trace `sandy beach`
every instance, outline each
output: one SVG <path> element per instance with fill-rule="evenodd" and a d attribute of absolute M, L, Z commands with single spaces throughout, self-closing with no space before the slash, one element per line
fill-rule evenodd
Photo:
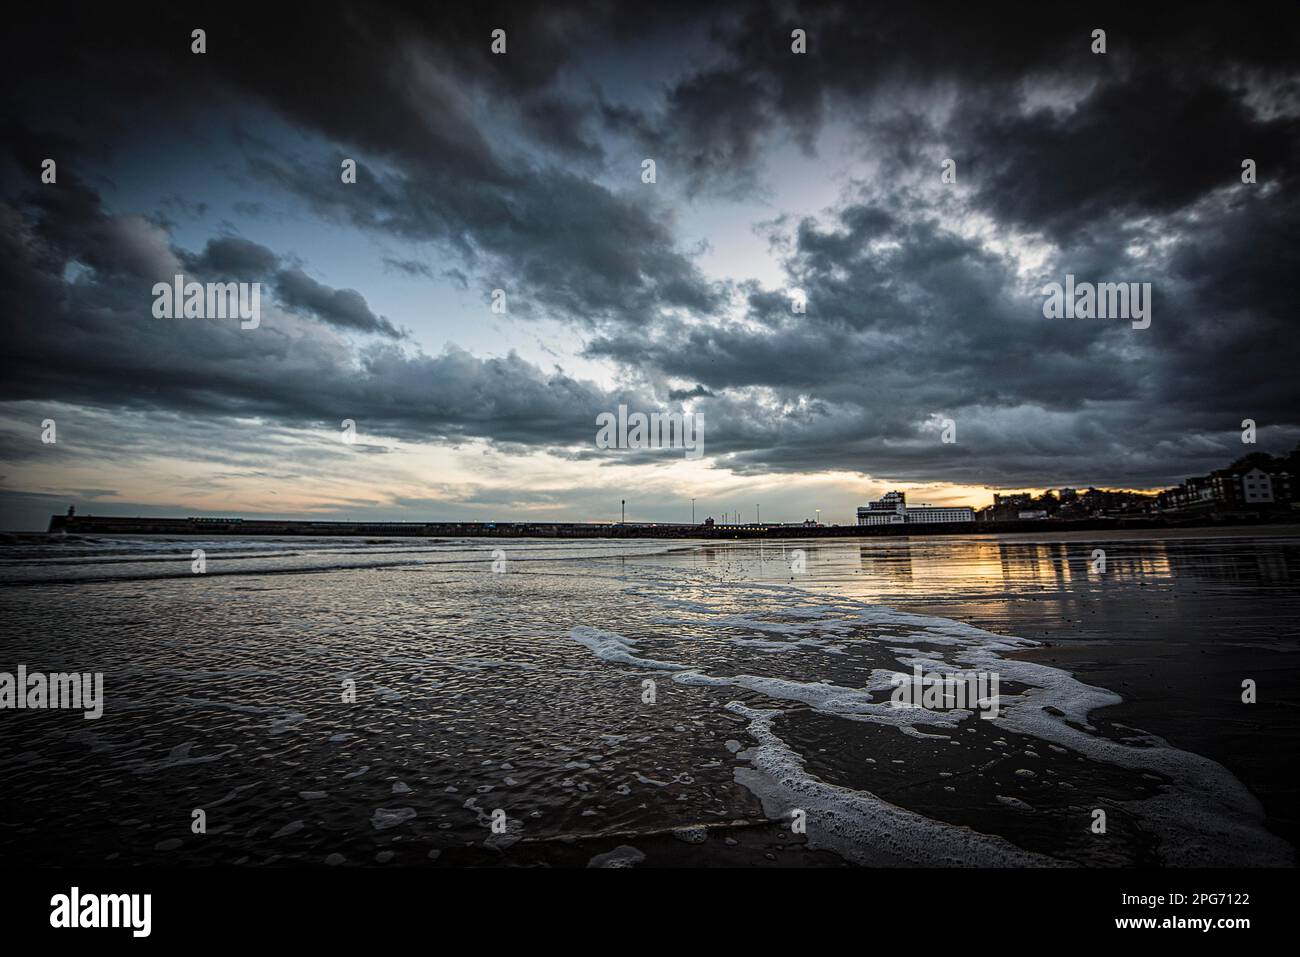
<path fill-rule="evenodd" d="M 93 722 L 69 711 L 16 711 L 0 759 L 29 785 L 0 828 L 5 856 L 32 863 L 443 866 L 1193 865 L 1276 866 L 1294 862 L 1294 794 L 1276 763 L 1296 744 L 1294 635 L 1300 539 L 1282 529 L 1270 535 L 1132 533 L 1056 540 L 947 538 L 707 545 L 624 542 L 537 543 L 425 542 L 211 542 L 204 574 L 191 572 L 192 541 L 157 539 L 27 541 L 0 556 L 6 652 L 31 670 L 104 673 L 104 716 Z M 1000 674 L 1000 713 L 986 721 L 977 710 L 893 708 L 890 688 L 915 669 Z M 1259 703 L 1240 703 L 1242 678 L 1258 681 Z M 1106 572 L 1092 571 L 1093 549 L 1107 551 Z M 1096 810 L 1106 811 L 1106 833 L 1090 828 Z M 59 821 L 60 842 L 41 839 Z M 207 832 L 191 827 L 201 809 Z"/>

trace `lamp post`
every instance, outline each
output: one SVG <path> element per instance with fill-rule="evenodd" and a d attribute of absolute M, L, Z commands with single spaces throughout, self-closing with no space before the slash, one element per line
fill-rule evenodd
<path fill-rule="evenodd" d="M 625 524 L 626 521 L 625 510 L 626 501 L 621 499 L 621 524 Z"/>
<path fill-rule="evenodd" d="M 756 520 L 757 524 L 761 524 L 761 506 L 756 504 Z"/>
<path fill-rule="evenodd" d="M 691 498 L 692 510 L 692 525 L 695 526 L 695 498 Z"/>

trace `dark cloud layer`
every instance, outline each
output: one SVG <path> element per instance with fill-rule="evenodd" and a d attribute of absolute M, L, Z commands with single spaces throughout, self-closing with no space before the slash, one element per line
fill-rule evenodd
<path fill-rule="evenodd" d="M 1240 420 L 1253 417 L 1270 440 L 1290 445 L 1300 433 L 1294 305 L 1300 105 L 1296 26 L 1214 5 L 759 4 L 577 5 L 319 5 L 275 13 L 259 8 L 92 10 L 67 23 L 29 10 L 10 41 L 6 111 L 14 116 L 0 217 L 0 280 L 7 342 L 0 398 L 144 407 L 203 416 L 262 414 L 287 424 L 367 417 L 374 429 L 413 439 L 485 438 L 515 447 L 562 447 L 591 442 L 593 416 L 622 399 L 693 406 L 708 416 L 708 455 L 741 473 L 850 469 L 899 480 L 1005 485 L 1166 483 L 1233 458 Z M 566 322 L 631 386 L 609 391 L 518 359 L 481 360 L 455 347 L 428 357 L 368 305 L 364 289 L 336 288 L 289 255 L 224 231 L 195 251 L 177 245 L 160 210 L 110 211 L 102 198 L 107 183 L 71 170 L 149 171 L 140 151 L 124 150 L 142 116 L 205 129 L 207 115 L 252 116 L 267 110 L 302 137 L 288 144 L 245 128 L 240 137 L 249 210 L 293 198 L 339 230 L 359 230 L 392 246 L 442 249 L 435 272 L 473 289 L 505 288 L 515 316 Z M 791 312 L 787 290 L 705 273 L 678 233 L 678 213 L 707 208 L 724 217 L 769 195 L 772 175 L 817 175 L 822 133 L 860 153 L 869 170 L 833 209 L 777 210 L 766 216 L 789 287 L 807 293 L 807 312 Z M 156 323 L 141 308 L 142 289 L 178 267 L 206 276 L 266 281 L 285 314 L 252 335 L 224 325 Z M 1043 319 L 1041 287 L 1070 273 L 1089 281 L 1151 282 L 1153 325 Z M 67 158 L 58 188 L 36 186 L 33 172 L 51 151 Z M 423 252 L 385 259 L 404 276 L 433 278 Z M 773 151 L 790 142 L 808 159 L 805 173 L 776 170 Z M 340 191 L 333 173 L 344 156 L 359 160 L 359 184 Z M 639 157 L 655 156 L 664 188 L 649 191 L 639 180 Z M 207 23 L 209 55 L 188 53 L 189 29 Z M 508 29 L 510 54 L 492 57 L 487 35 Z M 939 187 L 942 158 L 957 159 L 958 184 Z M 959 442 L 940 444 L 935 421 L 955 420 Z M 789 52 L 793 28 L 808 31 L 808 54 Z M 1107 29 L 1108 53 L 1089 52 L 1093 28 Z M 1258 162 L 1258 184 L 1240 182 L 1244 157 Z"/>
<path fill-rule="evenodd" d="M 378 333 L 398 339 L 401 335 L 386 318 L 377 316 L 371 311 L 362 295 L 354 289 L 333 289 L 311 278 L 300 269 L 285 269 L 276 275 L 276 290 L 281 301 L 287 309 L 305 311 L 331 324 L 360 331 Z"/>
<path fill-rule="evenodd" d="M 357 351 L 325 329 L 266 317 L 257 329 L 243 330 L 237 321 L 202 319 L 157 320 L 151 315 L 151 282 L 180 265 L 158 227 L 143 227 L 137 255 L 112 257 L 81 240 L 76 255 L 96 266 L 70 283 L 62 278 L 72 256 L 66 248 L 42 239 L 42 234 L 63 235 L 63 226 L 25 222 L 14 209 L 2 208 L 0 220 L 0 278 L 14 294 L 11 327 L 22 331 L 5 357 L 0 401 L 46 400 L 97 406 L 180 411 L 198 415 L 266 416 L 280 423 L 335 426 L 345 416 L 363 420 L 370 431 L 416 441 L 481 437 L 528 444 L 581 441 L 589 436 L 596 413 L 615 399 L 598 389 L 558 373 L 548 374 L 514 356 L 484 361 L 454 347 L 436 358 L 380 344 L 364 345 Z M 358 293 L 322 286 L 294 268 L 276 272 L 276 288 L 286 308 L 315 314 L 334 327 L 382 331 Z M 216 242 L 190 261 L 209 267 L 222 263 L 238 277 L 273 267 L 280 259 L 251 244 Z M 115 217 L 91 217 L 107 240 L 136 227 Z"/>

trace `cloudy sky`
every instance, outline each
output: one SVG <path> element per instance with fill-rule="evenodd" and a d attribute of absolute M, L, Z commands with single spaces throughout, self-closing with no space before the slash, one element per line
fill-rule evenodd
<path fill-rule="evenodd" d="M 139 5 L 21 13 L 5 32 L 4 152 L 0 153 L 0 528 L 37 528 L 72 502 L 90 514 L 257 514 L 384 519 L 613 520 L 626 497 L 629 520 L 678 521 L 762 505 L 763 519 L 851 522 L 854 507 L 890 488 L 908 489 L 910 501 L 986 504 L 993 490 L 1069 486 L 1162 487 L 1240 456 L 1242 419 L 1257 421 L 1260 451 L 1285 452 L 1300 438 L 1296 303 L 1300 89 L 1296 26 L 1214 5 L 1027 5 L 660 3 L 313 5 L 272 16 L 263 5 Z M 703 413 L 705 455 L 596 448 L 596 416 L 625 403 L 631 410 Z M 1069 274 L 1084 282 L 1151 282 L 1152 324 L 1044 318 L 1042 287 Z M 198 282 L 261 282 L 262 321 L 154 318 L 152 286 L 179 274 Z M 357 442 L 340 442 L 342 420 L 356 421 Z M 492 54 L 492 30 L 506 30 L 506 53 Z M 42 160 L 56 160 L 56 182 L 42 183 Z M 57 442 L 41 442 L 43 420 L 55 419 Z M 794 29 L 806 31 L 807 53 L 791 51 Z M 206 30 L 206 53 L 191 52 L 195 28 Z M 356 160 L 356 183 L 342 182 L 343 160 Z M 505 313 L 492 312 L 492 290 L 505 290 Z M 1097 28 L 1106 30 L 1106 53 L 1091 52 Z M 1248 157 L 1258 181 L 1241 182 Z"/>

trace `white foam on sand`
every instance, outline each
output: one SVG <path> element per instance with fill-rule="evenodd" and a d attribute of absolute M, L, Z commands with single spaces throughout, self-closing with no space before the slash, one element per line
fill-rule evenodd
<path fill-rule="evenodd" d="M 768 817 L 788 821 L 794 808 L 807 812 L 807 843 L 811 849 L 828 848 L 848 860 L 865 865 L 897 864 L 967 866 L 1053 866 L 1062 862 L 1021 849 L 1002 838 L 941 822 L 896 806 L 867 791 L 855 790 L 823 782 L 805 769 L 803 759 L 772 732 L 771 722 L 781 711 L 752 709 L 738 702 L 730 702 L 727 710 L 749 719 L 748 731 L 759 744 L 743 754 L 753 769 L 737 769 L 736 780 L 758 796 Z"/>
<path fill-rule="evenodd" d="M 908 728 L 918 723 L 954 728 L 958 721 L 969 716 L 971 712 L 957 709 L 946 711 L 898 708 L 886 701 L 874 702 L 871 689 L 855 689 L 823 683 L 809 683 L 777 678 L 742 675 L 727 677 L 711 677 L 695 671 L 686 671 L 673 676 L 673 682 L 687 685 L 721 687 L 738 687 L 778 699 L 802 703 L 818 711 L 856 720 L 870 720 L 878 723 Z"/>
<path fill-rule="evenodd" d="M 679 670 L 688 666 L 639 657 L 632 654 L 633 647 L 639 640 L 588 626 L 576 626 L 569 632 L 569 638 L 586 647 L 599 658 L 609 662 L 659 670 Z"/>
<path fill-rule="evenodd" d="M 1292 866 L 1296 858 L 1290 846 L 1262 827 L 1263 806 L 1231 772 L 1211 759 L 1170 746 L 1162 739 L 1148 734 L 1140 747 L 1097 735 L 1067 723 L 1086 726 L 1090 710 L 1123 700 L 1114 693 L 1084 684 L 1064 671 L 1036 663 L 1003 658 L 986 649 L 976 648 L 960 656 L 963 663 L 1000 672 L 1002 677 L 1032 686 L 1022 695 L 1007 701 L 997 721 L 999 728 L 1036 737 L 1048 743 L 1075 750 L 1091 760 L 1169 778 L 1171 783 L 1154 796 L 1123 804 L 1160 838 L 1160 861 L 1167 866 Z M 1051 707 L 1061 715 L 1043 709 Z"/>
<path fill-rule="evenodd" d="M 1161 863 L 1174 866 L 1293 865 L 1294 851 L 1264 827 L 1262 806 L 1234 776 L 1215 762 L 1148 736 L 1140 747 L 1103 737 L 1087 724 L 1090 712 L 1122 701 L 1114 692 L 1084 684 L 1056 667 L 1004 657 L 1005 653 L 1038 646 L 1033 640 L 988 632 L 963 622 L 822 596 L 789 585 L 752 585 L 752 595 L 728 594 L 727 611 L 675 594 L 672 587 L 645 586 L 632 590 L 682 612 L 687 634 L 711 627 L 726 629 L 732 641 L 739 626 L 749 625 L 758 635 L 736 641 L 762 648 L 778 633 L 806 634 L 815 629 L 836 633 L 838 650 L 869 642 L 876 653 L 896 642 L 913 647 L 895 650 L 900 665 L 942 672 L 983 670 L 1027 687 L 1021 692 L 999 694 L 1000 716 L 991 720 L 997 732 L 1029 735 L 1050 747 L 1071 749 L 1090 760 L 1169 780 L 1156 795 L 1123 805 L 1157 841 Z M 760 746 L 740 754 L 751 766 L 735 770 L 736 780 L 760 797 L 769 816 L 785 819 L 794 806 L 808 811 L 809 842 L 863 863 L 907 863 L 1055 865 L 1063 862 L 1022 849 L 1000 837 L 937 821 L 888 803 L 872 793 L 829 784 L 806 770 L 802 760 L 771 728 L 780 711 L 759 711 L 734 700 L 727 708 L 750 719 L 749 730 Z M 864 688 L 752 675 L 716 676 L 686 665 L 641 658 L 630 652 L 637 640 L 581 626 L 569 635 L 605 661 L 677 672 L 672 681 L 685 686 L 739 688 L 849 720 L 889 724 L 914 737 L 940 737 L 916 730 L 919 724 L 950 730 L 975 718 L 973 712 L 892 707 L 885 692 L 902 671 L 874 668 Z M 757 621 L 754 611 L 740 617 L 732 611 L 738 603 L 772 610 L 772 617 L 801 619 L 795 626 Z M 792 650 L 812 643 L 789 641 Z"/>

